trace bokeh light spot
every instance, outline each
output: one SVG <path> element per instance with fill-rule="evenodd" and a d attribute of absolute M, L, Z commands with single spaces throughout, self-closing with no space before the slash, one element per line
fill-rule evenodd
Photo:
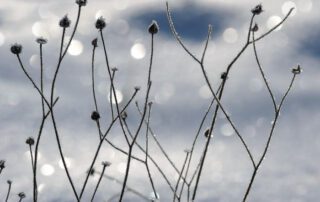
<path fill-rule="evenodd" d="M 81 42 L 77 40 L 72 40 L 72 41 L 69 47 L 68 52 L 69 54 L 73 56 L 77 56 L 81 54 L 83 51 L 83 46 Z"/>
<path fill-rule="evenodd" d="M 124 162 L 120 163 L 119 163 L 117 167 L 118 172 L 122 173 L 123 175 L 125 173 L 126 169 L 126 163 L 122 163 Z"/>
<path fill-rule="evenodd" d="M 145 57 L 146 51 L 146 50 L 143 44 L 139 43 L 134 44 L 131 48 L 131 56 L 136 59 L 141 59 Z"/>
<path fill-rule="evenodd" d="M 121 103 L 123 99 L 123 95 L 121 91 L 116 89 L 115 88 L 115 92 L 118 103 Z M 114 94 L 112 91 L 111 98 L 112 104 L 116 104 L 116 100 L 114 96 Z M 109 101 L 110 103 L 110 91 L 108 94 Z"/>
<path fill-rule="evenodd" d="M 290 15 L 291 17 L 295 15 L 296 15 L 297 10 L 296 5 L 294 2 L 290 1 L 285 1 L 287 2 L 283 3 L 282 7 L 282 11 L 283 15 L 286 15 L 292 7 L 293 9 L 294 7 L 294 9 Z"/>
<path fill-rule="evenodd" d="M 49 34 L 46 27 L 45 23 L 39 22 L 35 22 L 32 27 L 32 33 L 37 37 L 43 37 L 48 39 L 49 38 Z"/>
<path fill-rule="evenodd" d="M 72 164 L 72 159 L 65 157 L 65 161 L 68 169 L 69 168 L 70 168 Z M 60 168 L 63 169 L 64 169 L 64 166 L 61 158 L 58 163 Z"/>
<path fill-rule="evenodd" d="M 204 98 L 202 99 L 207 99 L 212 97 L 212 96 L 211 92 L 208 86 L 206 85 L 202 86 L 199 90 L 199 93 L 200 97 Z"/>
<path fill-rule="evenodd" d="M 225 136 L 232 136 L 234 134 L 234 130 L 230 124 L 228 123 L 224 124 L 223 124 L 220 129 L 221 133 Z"/>
<path fill-rule="evenodd" d="M 224 31 L 223 36 L 224 41 L 226 41 L 228 43 L 235 43 L 238 39 L 238 33 L 236 29 L 229 27 L 231 28 L 228 28 Z"/>
<path fill-rule="evenodd" d="M 278 16 L 271 16 L 267 21 L 267 26 L 270 30 L 271 29 L 283 20 Z M 282 25 L 281 25 L 276 29 L 274 30 L 277 31 L 281 29 L 282 27 Z"/>
<path fill-rule="evenodd" d="M 5 40 L 5 36 L 0 32 L 0 46 L 2 46 L 4 44 Z"/>
<path fill-rule="evenodd" d="M 50 176 L 54 174 L 55 170 L 55 169 L 52 165 L 48 164 L 44 164 L 41 168 L 41 171 L 42 175 L 46 176 Z"/>
<path fill-rule="evenodd" d="M 30 65 L 34 68 L 39 68 L 40 66 L 40 56 L 35 54 L 31 56 L 29 62 Z"/>

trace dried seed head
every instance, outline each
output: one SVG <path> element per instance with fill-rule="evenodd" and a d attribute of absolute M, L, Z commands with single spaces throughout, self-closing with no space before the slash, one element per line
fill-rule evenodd
<path fill-rule="evenodd" d="M 5 167 L 5 160 L 0 160 L 0 170 L 4 169 Z"/>
<path fill-rule="evenodd" d="M 116 67 L 114 67 L 110 69 L 114 72 L 119 70 L 118 69 L 117 67 Z"/>
<path fill-rule="evenodd" d="M 42 45 L 47 43 L 47 39 L 43 38 L 44 37 L 40 37 L 36 39 L 36 42 L 40 44 L 42 44 Z"/>
<path fill-rule="evenodd" d="M 186 153 L 190 153 L 192 151 L 189 149 L 185 149 L 184 152 Z"/>
<path fill-rule="evenodd" d="M 254 7 L 251 11 L 254 15 L 258 15 L 262 13 L 263 12 L 262 7 L 262 5 L 260 4 L 256 6 L 255 5 L 255 9 Z"/>
<path fill-rule="evenodd" d="M 96 38 L 94 39 L 93 39 L 91 43 L 94 47 L 98 47 L 97 43 L 98 41 L 98 39 Z"/>
<path fill-rule="evenodd" d="M 18 195 L 20 198 L 21 199 L 25 198 L 26 196 L 24 192 L 20 192 Z"/>
<path fill-rule="evenodd" d="M 210 135 L 210 129 L 209 128 L 207 129 L 206 130 L 204 134 L 207 139 Z"/>
<path fill-rule="evenodd" d="M 124 121 L 126 119 L 128 115 L 127 115 L 126 111 L 124 111 L 121 113 L 121 117 Z"/>
<path fill-rule="evenodd" d="M 137 91 L 138 91 L 142 88 L 140 86 L 136 86 L 133 88 Z"/>
<path fill-rule="evenodd" d="M 11 180 L 7 180 L 7 182 L 10 186 L 12 183 L 12 181 Z"/>
<path fill-rule="evenodd" d="M 227 72 L 222 72 L 220 77 L 222 80 L 226 80 L 228 77 L 227 76 Z"/>
<path fill-rule="evenodd" d="M 255 24 L 251 29 L 251 31 L 256 32 L 260 29 L 259 28 L 256 22 Z"/>
<path fill-rule="evenodd" d="M 95 24 L 95 27 L 100 30 L 104 29 L 106 27 L 106 23 L 104 18 L 102 16 L 98 18 Z"/>
<path fill-rule="evenodd" d="M 71 22 L 66 14 L 60 21 L 59 23 L 60 27 L 64 28 L 68 28 L 70 26 Z"/>
<path fill-rule="evenodd" d="M 13 54 L 19 55 L 22 51 L 22 45 L 16 43 L 12 45 L 10 49 Z"/>
<path fill-rule="evenodd" d="M 296 68 L 292 68 L 292 73 L 295 74 L 300 74 L 302 71 L 302 69 L 299 64 Z"/>
<path fill-rule="evenodd" d="M 100 119 L 100 115 L 97 111 L 93 111 L 91 115 L 91 119 L 95 121 L 99 120 Z"/>
<path fill-rule="evenodd" d="M 95 169 L 93 168 L 89 171 L 88 172 L 90 176 L 93 176 L 95 173 Z"/>
<path fill-rule="evenodd" d="M 105 161 L 103 161 L 102 164 L 104 167 L 109 167 L 111 164 L 111 162 Z"/>
<path fill-rule="evenodd" d="M 86 6 L 87 2 L 87 0 L 76 0 L 76 4 L 78 4 L 80 6 Z"/>
<path fill-rule="evenodd" d="M 154 20 L 153 20 L 149 26 L 148 28 L 148 32 L 151 34 L 157 34 L 159 30 L 159 26 L 157 22 Z"/>
<path fill-rule="evenodd" d="M 34 145 L 34 141 L 35 142 L 33 137 L 30 137 L 26 139 L 26 144 L 30 145 L 30 146 Z"/>
<path fill-rule="evenodd" d="M 148 104 L 149 108 L 150 107 L 154 104 L 153 103 L 151 100 Z"/>

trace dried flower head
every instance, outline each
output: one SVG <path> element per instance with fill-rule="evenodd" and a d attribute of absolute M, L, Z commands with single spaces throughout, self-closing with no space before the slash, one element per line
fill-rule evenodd
<path fill-rule="evenodd" d="M 21 53 L 22 51 L 22 45 L 21 45 L 17 43 L 16 43 L 12 45 L 10 49 L 12 53 L 17 55 Z"/>
<path fill-rule="evenodd" d="M 207 129 L 206 130 L 204 134 L 204 135 L 207 139 L 210 135 L 210 129 L 209 128 Z"/>
<path fill-rule="evenodd" d="M 87 0 L 76 0 L 76 4 L 78 4 L 80 6 L 86 6 L 87 2 Z"/>
<path fill-rule="evenodd" d="M 106 27 L 106 23 L 104 18 L 102 16 L 98 18 L 95 24 L 95 27 L 100 30 L 104 29 Z"/>
<path fill-rule="evenodd" d="M 40 37 L 36 39 L 36 42 L 42 45 L 47 43 L 47 39 L 43 38 L 44 37 Z"/>
<path fill-rule="evenodd" d="M 100 119 L 100 115 L 97 111 L 93 111 L 91 115 L 91 119 L 95 121 L 99 120 Z"/>
<path fill-rule="evenodd" d="M 29 146 L 34 145 L 34 141 L 35 142 L 33 137 L 30 137 L 26 139 L 26 144 L 31 145 Z"/>
<path fill-rule="evenodd" d="M 126 111 L 124 111 L 121 113 L 121 117 L 124 121 L 126 119 L 128 115 L 127 115 Z"/>
<path fill-rule="evenodd" d="M 186 153 L 190 153 L 192 151 L 189 149 L 185 149 L 184 152 Z"/>
<path fill-rule="evenodd" d="M 133 88 L 137 91 L 138 91 L 142 88 L 140 86 L 136 86 Z"/>
<path fill-rule="evenodd" d="M 7 182 L 10 186 L 12 183 L 12 181 L 11 180 L 7 180 Z"/>
<path fill-rule="evenodd" d="M 296 68 L 292 68 L 292 73 L 295 74 L 300 74 L 302 71 L 302 69 L 299 64 Z"/>
<path fill-rule="evenodd" d="M 118 69 L 117 67 L 116 67 L 114 67 L 110 69 L 114 72 L 119 70 Z"/>
<path fill-rule="evenodd" d="M 226 80 L 227 78 L 227 72 L 222 72 L 220 77 L 222 80 Z"/>
<path fill-rule="evenodd" d="M 262 5 L 260 4 L 256 6 L 255 5 L 255 9 L 254 7 L 251 11 L 254 15 L 258 15 L 262 13 L 263 12 Z"/>
<path fill-rule="evenodd" d="M 98 39 L 96 38 L 94 39 L 93 39 L 91 43 L 94 47 L 98 47 L 97 43 L 98 41 Z"/>
<path fill-rule="evenodd" d="M 149 103 L 148 101 L 148 105 L 150 108 L 153 104 L 153 102 L 151 100 Z"/>
<path fill-rule="evenodd" d="M 148 28 L 148 32 L 151 34 L 155 34 L 158 33 L 159 29 L 159 25 L 158 24 L 154 19 L 149 26 Z"/>
<path fill-rule="evenodd" d="M 5 167 L 5 160 L 0 160 L 0 170 L 4 169 Z"/>
<path fill-rule="evenodd" d="M 259 28 L 256 22 L 255 24 L 251 29 L 251 31 L 256 32 L 260 29 Z"/>
<path fill-rule="evenodd" d="M 111 166 L 111 162 L 105 161 L 103 161 L 102 164 L 104 167 L 108 167 Z"/>
<path fill-rule="evenodd" d="M 71 22 L 66 14 L 60 21 L 59 23 L 60 27 L 64 28 L 68 28 L 70 26 Z"/>
<path fill-rule="evenodd" d="M 88 172 L 90 176 L 93 176 L 95 173 L 95 169 L 93 168 L 89 171 Z"/>
<path fill-rule="evenodd" d="M 20 199 L 27 197 L 26 196 L 24 192 L 21 192 L 17 195 L 21 198 Z"/>

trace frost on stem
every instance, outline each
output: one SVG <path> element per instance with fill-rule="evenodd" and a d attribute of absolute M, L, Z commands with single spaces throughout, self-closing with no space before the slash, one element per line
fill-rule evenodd
<path fill-rule="evenodd" d="M 12 45 L 10 49 L 13 54 L 19 55 L 22 51 L 22 45 L 21 45 L 17 43 L 16 43 Z"/>

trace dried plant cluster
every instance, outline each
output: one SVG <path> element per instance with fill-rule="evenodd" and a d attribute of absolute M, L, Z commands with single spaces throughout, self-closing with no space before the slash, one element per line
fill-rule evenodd
<path fill-rule="evenodd" d="M 141 106 L 135 99 L 140 90 L 138 86 L 132 88 L 132 96 L 125 105 L 120 107 L 115 89 L 117 85 L 114 81 L 118 68 L 110 68 L 108 53 L 105 41 L 104 32 L 107 25 L 103 17 L 97 18 L 95 25 L 100 37 L 92 40 L 91 77 L 94 108 L 90 117 L 96 124 L 99 139 L 99 143 L 94 151 L 94 156 L 88 164 L 89 169 L 85 176 L 81 189 L 77 190 L 68 168 L 63 150 L 55 114 L 55 104 L 59 101 L 59 97 L 55 94 L 55 88 L 60 69 L 72 40 L 75 36 L 80 19 L 82 8 L 87 5 L 87 0 L 77 0 L 78 14 L 72 29 L 71 21 L 66 14 L 58 24 L 61 28 L 61 36 L 60 49 L 56 67 L 49 91 L 51 95 L 47 96 L 44 93 L 43 76 L 43 47 L 48 41 L 43 38 L 35 39 L 39 46 L 40 62 L 40 81 L 36 83 L 36 79 L 31 77 L 21 58 L 23 51 L 22 45 L 18 44 L 11 45 L 11 51 L 16 57 L 22 70 L 37 92 L 41 99 L 42 116 L 38 133 L 34 137 L 29 137 L 25 141 L 29 148 L 33 175 L 30 182 L 33 186 L 33 201 L 38 201 L 38 186 L 37 173 L 39 153 L 44 124 L 48 122 L 52 124 L 59 152 L 68 181 L 75 201 L 81 201 L 86 190 L 90 176 L 96 174 L 100 176 L 93 193 L 85 193 L 92 196 L 90 201 L 93 201 L 103 178 L 111 179 L 123 186 L 114 200 L 123 201 L 126 192 L 131 192 L 147 201 L 160 201 L 155 180 L 150 171 L 151 163 L 164 179 L 172 195 L 172 201 L 197 201 L 197 191 L 201 188 L 199 184 L 203 177 L 202 172 L 206 161 L 210 158 L 207 154 L 210 143 L 214 140 L 215 128 L 218 112 L 222 112 L 232 127 L 243 146 L 252 165 L 252 174 L 242 199 L 243 202 L 247 201 L 258 172 L 268 151 L 283 104 L 294 83 L 296 76 L 301 73 L 300 65 L 292 69 L 292 79 L 279 102 L 276 101 L 272 90 L 259 59 L 256 42 L 262 40 L 283 24 L 291 13 L 293 9 L 289 11 L 282 21 L 260 36 L 256 36 L 259 27 L 253 20 L 263 12 L 262 6 L 258 5 L 251 10 L 252 15 L 249 23 L 246 41 L 241 49 L 221 74 L 218 89 L 213 87 L 207 74 L 204 62 L 212 31 L 212 26 L 208 25 L 208 32 L 202 54 L 200 58 L 194 55 L 181 39 L 176 30 L 168 3 L 166 5 L 166 10 L 168 22 L 173 35 L 178 43 L 199 67 L 205 81 L 213 97 L 203 117 L 200 121 L 200 124 L 191 146 L 186 149 L 183 164 L 177 167 L 153 132 L 150 126 L 152 103 L 149 97 L 152 85 L 153 54 L 155 48 L 156 36 L 159 31 L 159 27 L 156 21 L 152 21 L 148 29 L 150 36 L 150 59 L 145 81 L 146 85 L 143 102 Z M 251 151 L 245 140 L 225 108 L 222 101 L 228 77 L 232 68 L 235 63 L 249 47 L 253 48 L 256 62 L 272 103 L 274 114 L 273 123 L 268 134 L 268 138 L 262 153 L 256 161 Z M 100 120 L 101 113 L 95 90 L 95 53 L 99 45 L 103 48 L 107 73 L 109 81 L 107 86 L 110 90 L 110 100 L 114 99 L 114 103 L 110 102 L 110 112 L 111 120 L 108 124 Z M 111 176 L 105 174 L 106 169 L 112 166 L 112 162 L 105 161 L 101 163 L 101 172 L 93 168 L 98 166 L 96 162 L 104 143 L 125 155 L 127 159 L 125 174 L 122 180 L 118 180 Z M 154 196 L 150 198 L 146 197 L 134 189 L 127 186 L 127 181 L 130 176 L 131 161 L 136 161 L 144 165 L 150 183 L 146 185 L 152 188 Z M 178 178 L 174 183 L 165 173 L 163 168 L 149 152 L 149 143 L 152 139 L 168 162 L 168 165 L 176 171 Z M 118 124 L 127 143 L 127 148 L 121 148 L 109 139 L 110 130 Z M 139 117 L 139 121 L 135 131 L 133 127 L 128 125 L 126 109 L 135 102 Z M 201 133 L 206 139 L 200 159 L 194 159 L 194 153 L 196 144 Z M 138 149 L 144 154 L 143 158 L 136 156 L 133 152 L 134 147 Z M 5 201 L 9 200 L 12 182 L 8 180 L 8 189 Z M 0 175 L 5 168 L 5 160 L 0 160 Z M 210 123 L 207 129 L 204 129 L 204 123 L 211 116 Z M 67 30 L 71 30 L 71 37 L 67 41 L 65 37 Z M 27 196 L 22 192 L 18 194 L 20 202 Z M 138 141 L 138 136 L 143 136 L 145 140 L 144 144 Z M 194 169 L 193 162 L 197 165 Z M 104 132 L 102 128 L 107 128 Z M 66 42 L 66 46 L 62 45 Z"/>

